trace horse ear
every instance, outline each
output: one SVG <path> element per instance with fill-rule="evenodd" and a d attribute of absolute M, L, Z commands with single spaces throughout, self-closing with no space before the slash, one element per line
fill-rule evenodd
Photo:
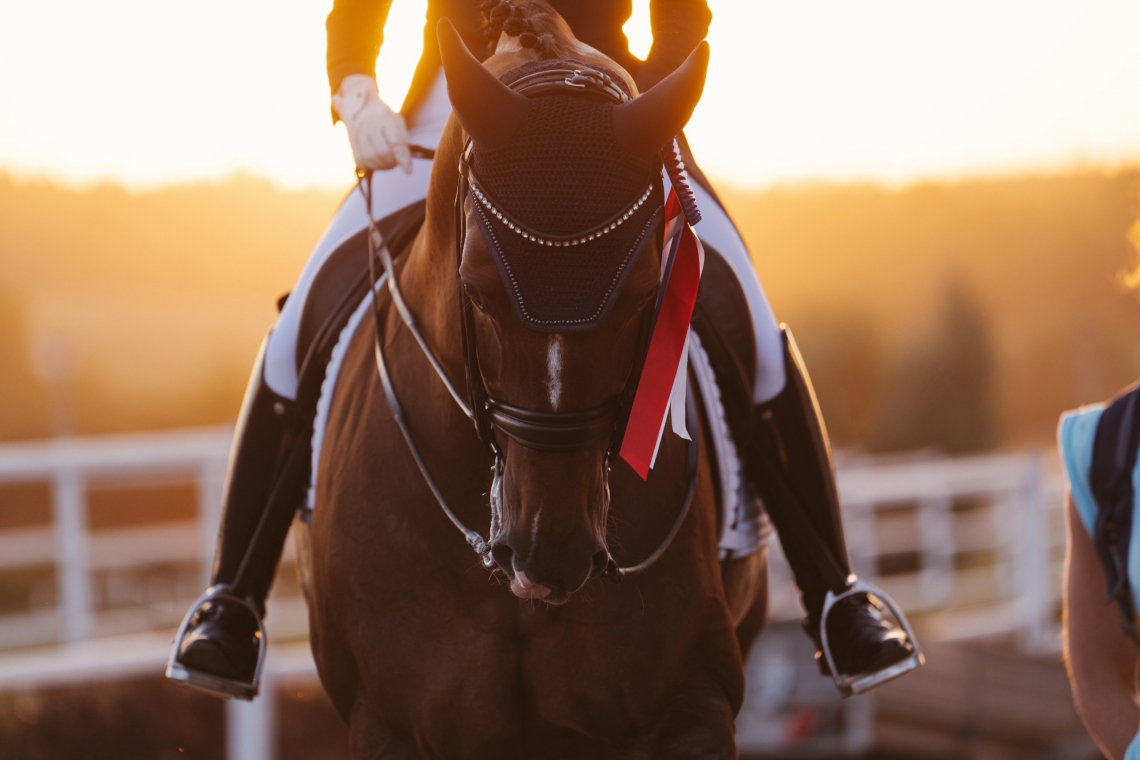
<path fill-rule="evenodd" d="M 456 116 L 479 149 L 494 148 L 504 143 L 514 134 L 529 108 L 529 100 L 506 86 L 473 57 L 448 18 L 441 18 L 437 26 L 437 33 L 449 97 Z"/>
<path fill-rule="evenodd" d="M 675 137 L 686 125 L 702 94 L 709 57 L 709 45 L 702 41 L 680 67 L 656 85 L 635 99 L 614 107 L 612 114 L 613 132 L 619 144 L 632 153 L 648 157 L 655 155 Z"/>

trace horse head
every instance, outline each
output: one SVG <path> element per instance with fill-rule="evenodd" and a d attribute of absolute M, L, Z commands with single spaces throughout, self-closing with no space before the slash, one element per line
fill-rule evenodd
<path fill-rule="evenodd" d="M 468 231 L 459 248 L 459 277 L 466 307 L 468 374 L 485 389 L 491 432 L 502 463 L 491 542 L 493 560 L 509 577 L 516 596 L 560 603 L 608 567 L 609 468 L 628 403 L 622 403 L 648 332 L 660 278 L 663 193 L 659 152 L 686 124 L 700 96 L 707 66 L 707 45 L 702 44 L 676 72 L 639 97 L 630 76 L 607 58 L 574 39 L 563 21 L 542 3 L 531 2 L 523 43 L 505 34 L 485 66 L 470 54 L 448 21 L 440 21 L 439 35 L 443 64 L 455 116 L 470 140 L 465 159 L 469 191 L 457 207 L 457 224 Z M 625 96 L 603 97 L 591 86 L 575 93 L 575 76 L 616 86 Z M 517 85 L 523 77 L 539 82 L 545 73 L 558 86 L 525 90 Z"/>

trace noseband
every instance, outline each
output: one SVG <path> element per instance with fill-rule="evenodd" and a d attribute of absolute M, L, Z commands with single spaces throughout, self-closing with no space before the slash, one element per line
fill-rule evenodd
<path fill-rule="evenodd" d="M 494 398 L 488 398 L 487 405 L 491 425 L 517 442 L 529 448 L 541 451 L 570 451 L 590 445 L 612 433 L 617 412 L 617 404 L 612 401 L 592 409 L 574 412 L 550 412 L 530 410 L 513 406 Z"/>
<path fill-rule="evenodd" d="M 484 386 L 475 339 L 473 308 L 458 275 L 467 233 L 464 199 L 470 194 L 473 201 L 493 210 L 492 201 L 470 166 L 471 145 L 469 137 L 460 158 L 459 181 L 454 208 L 456 269 L 462 347 L 468 392 L 466 399 L 455 386 L 420 331 L 397 281 L 392 257 L 372 215 L 371 180 L 358 171 L 358 185 L 364 197 L 369 219 L 369 271 L 373 293 L 374 356 L 389 408 L 424 479 L 449 520 L 460 530 L 489 570 L 496 566 L 490 549 L 502 526 L 502 483 L 505 458 L 493 434 L 496 430 L 529 449 L 546 452 L 576 451 L 610 436 L 604 463 L 608 510 L 609 487 L 608 480 L 613 455 L 619 450 L 624 428 L 664 289 L 659 287 L 657 303 L 650 319 L 643 321 L 634 368 L 621 392 L 598 407 L 582 411 L 552 412 L 521 408 L 490 395 Z M 389 372 L 382 345 L 382 317 L 377 298 L 379 286 L 385 282 L 398 313 L 460 409 L 470 419 L 492 459 L 493 482 L 490 491 L 491 523 L 488 540 L 466 526 L 456 515 L 433 478 L 411 434 Z M 523 95 L 572 94 L 613 103 L 629 101 L 629 96 L 603 71 L 568 67 L 543 70 L 520 78 L 508 85 Z M 688 513 L 695 493 L 699 446 L 695 435 L 688 444 L 686 493 L 676 519 L 659 547 L 643 562 L 622 568 L 610 557 L 605 574 L 615 581 L 651 566 L 668 548 Z M 570 246 L 574 240 L 605 234 L 606 225 L 574 236 L 541 236 L 512 221 L 511 228 L 533 241 L 550 246 Z M 687 189 L 675 144 L 662 155 L 675 187 Z M 648 200 L 648 192 L 629 204 L 626 217 Z M 686 417 L 696 420 L 695 406 L 690 392 L 686 400 Z M 430 151 L 417 147 L 417 154 L 428 158 Z M 379 277 L 376 268 L 377 258 L 384 271 Z"/>

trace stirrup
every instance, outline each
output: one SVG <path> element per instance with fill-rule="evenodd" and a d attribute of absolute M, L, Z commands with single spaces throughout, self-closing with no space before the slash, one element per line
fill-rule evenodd
<path fill-rule="evenodd" d="M 229 584 L 218 584 L 211 587 L 193 604 L 183 620 L 176 636 L 165 673 L 167 678 L 226 699 L 235 698 L 251 702 L 257 695 L 267 649 L 267 640 L 260 614 L 251 602 L 234 594 Z M 222 600 L 243 606 L 257 621 L 257 635 L 259 646 L 258 658 L 252 679 L 248 682 L 223 677 L 191 669 L 180 662 L 178 656 L 191 622 L 195 615 L 207 602 Z"/>
<path fill-rule="evenodd" d="M 841 696 L 845 698 L 854 694 L 860 694 L 918 668 L 925 663 L 925 658 L 908 621 L 902 611 L 894 601 L 880 589 L 867 582 L 851 576 L 852 582 L 838 595 L 829 590 L 826 594 L 820 620 L 820 637 L 822 651 Z M 855 674 L 843 674 L 837 670 L 828 640 L 827 623 L 829 612 L 841 600 L 861 593 L 870 594 L 881 602 L 896 620 L 905 633 L 913 651 L 907 658 L 877 671 Z"/>

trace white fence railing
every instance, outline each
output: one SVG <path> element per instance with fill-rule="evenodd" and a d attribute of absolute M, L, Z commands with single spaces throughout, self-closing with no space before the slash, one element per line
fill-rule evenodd
<path fill-rule="evenodd" d="M 0 615 L 0 649 L 59 641 L 74 642 L 97 636 L 143 630 L 167 623 L 181 613 L 172 608 L 182 599 L 159 599 L 142 609 L 96 609 L 95 576 L 101 572 L 184 562 L 206 567 L 202 560 L 211 556 L 231 431 L 227 427 L 162 433 L 62 439 L 0 446 L 0 510 L 10 511 L 28 506 L 11 498 L 13 487 L 43 484 L 49 488 L 51 523 L 0 531 L 0 572 L 50 568 L 55 585 L 54 604 L 43 605 L 31 600 L 28 609 Z M 184 521 L 140 524 L 108 530 L 90 530 L 87 497 L 92 486 L 128 486 L 141 484 L 184 484 L 195 489 L 198 514 Z M 0 515 L 5 523 L 23 523 L 19 515 Z"/>
<path fill-rule="evenodd" d="M 10 601 L 0 612 L 0 650 L 170 628 L 205 584 L 212 557 L 231 431 L 228 427 L 190 430 L 0 445 L 0 525 L 24 525 L 0 531 L 0 577 L 35 571 L 55 588 L 32 594 L 23 609 Z M 1062 541 L 1061 482 L 1051 453 L 1014 453 L 971 457 L 898 460 L 840 458 L 839 482 L 853 567 L 858 574 L 875 580 L 916 618 L 928 638 L 949 639 L 1015 634 L 1024 646 L 1035 649 L 1054 647 Z M 101 529 L 89 526 L 89 497 L 94 489 L 179 485 L 193 490 L 197 513 L 166 522 L 142 522 Z M 795 590 L 777 544 L 772 551 L 771 612 L 776 620 L 800 615 Z M 9 511 L 22 508 L 5 495 L 28 485 L 50 494 L 50 522 L 28 526 Z M 304 634 L 305 615 L 295 593 L 277 593 L 273 603 L 275 635 L 291 638 Z"/>
<path fill-rule="evenodd" d="M 841 458 L 838 477 L 847 538 L 854 572 L 882 586 L 911 616 L 928 639 L 947 640 L 1013 635 L 1022 647 L 1034 651 L 1055 649 L 1059 645 L 1057 616 L 1064 537 L 1062 513 L 1063 483 L 1054 452 L 1022 452 L 955 458 L 866 459 Z M 777 545 L 772 552 L 771 613 L 775 619 L 798 617 L 801 613 L 787 567 Z"/>

